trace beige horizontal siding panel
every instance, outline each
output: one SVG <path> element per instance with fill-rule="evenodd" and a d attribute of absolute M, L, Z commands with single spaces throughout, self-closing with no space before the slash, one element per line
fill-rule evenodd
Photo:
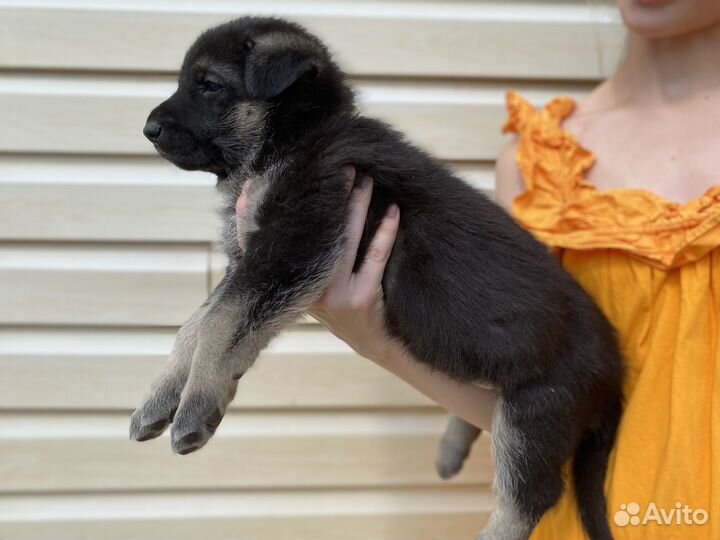
<path fill-rule="evenodd" d="M 0 535 L 17 540 L 76 540 L 81 537 L 96 540 L 125 540 L 129 538 L 172 538 L 176 540 L 233 540 L 239 538 L 251 538 L 255 540 L 415 540 L 469 540 L 486 522 L 495 501 L 487 486 L 455 486 L 449 487 L 382 490 L 364 489 L 349 490 L 197 493 L 57 495 L 0 495 Z"/>
<path fill-rule="evenodd" d="M 492 77 L 598 79 L 611 70 L 622 48 L 623 33 L 616 10 L 603 6 L 590 7 L 586 2 L 524 1 L 380 2 L 312 1 L 300 2 L 269 0 L 263 2 L 211 1 L 180 4 L 171 0 L 91 1 L 4 1 L 0 2 L 0 68 L 149 71 L 176 71 L 188 46 L 206 28 L 242 15 L 279 15 L 300 22 L 324 39 L 350 74 L 368 76 Z"/>
<path fill-rule="evenodd" d="M 168 356 L 175 337 L 175 329 L 97 329 L 87 330 L 64 328 L 0 328 L 0 410 L 122 410 L 128 412 L 138 406 Z M 298 408 L 378 409 L 400 407 L 434 407 L 433 403 L 411 387 L 368 360 L 361 358 L 347 345 L 319 326 L 305 325 L 280 334 L 262 354 L 249 374 L 240 381 L 233 408 L 243 410 Z"/>
<path fill-rule="evenodd" d="M 4 128 L 0 132 L 0 152 L 106 154 L 155 154 L 153 147 L 142 135 L 142 128 L 150 111 L 173 92 L 175 84 L 169 77 L 143 77 L 59 76 L 6 74 L 0 76 L 0 105 Z M 421 83 L 361 82 L 357 87 L 362 109 L 368 114 L 387 121 L 408 135 L 410 139 L 443 160 L 468 161 L 492 160 L 497 156 L 505 139 L 499 130 L 506 119 L 505 102 L 506 85 L 497 83 Z M 524 84 L 520 88 L 528 98 L 540 105 L 561 93 L 579 97 L 589 88 L 583 85 L 548 86 Z"/>
<path fill-rule="evenodd" d="M 219 201 L 214 188 L 215 181 L 212 175 L 181 171 L 163 160 L 151 157 L 141 158 L 54 156 L 0 156 L 0 239 L 12 240 L 157 241 L 205 241 L 218 237 L 220 229 L 216 211 Z"/>
<path fill-rule="evenodd" d="M 215 436 L 202 450 L 187 456 L 172 455 L 168 433 L 158 439 L 142 443 L 128 440 L 128 414 L 75 414 L 53 415 L 4 413 L 0 419 L 0 493 L 181 489 L 185 490 L 356 487 L 398 487 L 442 485 L 434 469 L 438 443 L 446 418 L 440 413 L 362 413 L 340 412 L 314 413 L 231 413 L 226 415 Z M 475 445 L 464 472 L 451 482 L 490 484 L 493 474 L 487 437 L 483 437 Z"/>
<path fill-rule="evenodd" d="M 68 156 L 0 155 L 0 240 L 131 241 L 176 242 L 214 241 L 219 238 L 221 228 L 217 211 L 221 201 L 215 189 L 215 175 L 182 171 L 156 156 Z M 478 188 L 490 193 L 493 187 L 492 165 L 487 163 L 451 164 L 462 177 Z"/>
<path fill-rule="evenodd" d="M 495 184 L 495 166 L 494 162 L 457 162 L 448 164 L 453 171 L 462 179 L 477 189 L 482 191 L 491 198 L 494 196 Z"/>
<path fill-rule="evenodd" d="M 181 324 L 207 297 L 209 257 L 207 247 L 134 246 L 25 244 L 0 244 L 0 297 L 2 304 L 0 311 L 0 324 L 177 325 Z"/>

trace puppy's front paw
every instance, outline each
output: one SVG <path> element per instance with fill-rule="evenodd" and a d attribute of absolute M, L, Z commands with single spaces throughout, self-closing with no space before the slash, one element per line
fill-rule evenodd
<path fill-rule="evenodd" d="M 184 382 L 175 377 L 169 377 L 162 380 L 153 392 L 138 409 L 134 411 L 131 417 L 129 434 L 131 439 L 141 442 L 158 437 L 164 432 L 168 425 L 172 422 L 179 403 Z"/>
<path fill-rule="evenodd" d="M 183 399 L 175 415 L 171 432 L 171 439 L 173 451 L 179 454 L 184 455 L 195 451 L 203 447 L 214 434 L 224 415 L 227 407 L 234 397 L 237 386 L 237 381 L 229 381 L 224 392 L 218 393 L 214 391 L 190 391 Z"/>

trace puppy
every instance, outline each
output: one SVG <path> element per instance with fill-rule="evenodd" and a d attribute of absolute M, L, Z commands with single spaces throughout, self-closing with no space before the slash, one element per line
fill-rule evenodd
<path fill-rule="evenodd" d="M 323 293 L 343 253 L 348 218 L 346 166 L 374 179 L 373 198 L 354 268 L 361 266 L 369 243 L 390 203 L 398 203 L 402 217 L 395 245 L 383 278 L 387 332 L 429 369 L 441 371 L 456 380 L 480 382 L 496 387 L 501 397 L 494 419 L 493 444 L 496 466 L 497 507 L 480 539 L 526 540 L 542 515 L 557 502 L 564 489 L 563 465 L 572 458 L 574 486 L 584 526 L 593 540 L 610 539 L 602 482 L 621 411 L 621 360 L 612 327 L 595 305 L 543 246 L 494 203 L 383 123 L 357 114 L 352 91 L 324 45 L 300 26 L 279 19 L 241 18 L 202 33 L 186 54 L 175 93 L 150 113 L 144 132 L 162 156 L 183 169 L 212 171 L 218 175 L 218 188 L 225 196 L 224 245 L 230 261 L 221 283 L 180 330 L 167 367 L 154 384 L 151 394 L 132 416 L 130 436 L 140 442 L 158 436 L 172 422 L 171 447 L 181 455 L 199 449 L 211 438 L 236 390 L 237 383 L 269 341 L 310 307 Z M 450 461 L 439 463 L 446 476 L 458 468 L 479 430 L 453 419 L 442 446 Z M 240 252 L 235 224 L 235 202 L 250 177 L 249 204 L 242 229 L 244 252 Z"/>

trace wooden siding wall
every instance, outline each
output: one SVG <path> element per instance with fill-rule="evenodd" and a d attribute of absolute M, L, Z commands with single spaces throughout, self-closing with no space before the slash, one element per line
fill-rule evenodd
<path fill-rule="evenodd" d="M 241 14 L 276 14 L 302 22 L 325 39 L 353 79 L 365 111 L 390 121 L 482 189 L 493 190 L 492 162 L 501 147 L 505 89 L 514 87 L 539 104 L 558 94 L 581 95 L 613 67 L 622 46 L 622 31 L 613 9 L 579 0 L 505 1 L 197 0 L 0 0 L 0 539 L 244 538 L 275 540 L 470 538 L 484 523 L 493 504 L 488 437 L 482 437 L 465 472 L 448 484 L 436 479 L 433 462 L 445 414 L 413 390 L 355 354 L 316 324 L 301 324 L 275 342 L 240 386 L 237 399 L 213 441 L 198 455 L 172 456 L 167 438 L 141 445 L 127 441 L 128 417 L 169 352 L 177 327 L 205 298 L 223 261 L 211 246 L 217 230 L 213 179 L 205 174 L 179 172 L 158 158 L 140 133 L 149 110 L 171 92 L 183 52 L 202 29 Z"/>

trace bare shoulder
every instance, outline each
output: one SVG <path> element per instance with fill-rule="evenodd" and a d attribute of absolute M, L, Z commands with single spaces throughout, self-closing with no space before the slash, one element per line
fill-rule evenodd
<path fill-rule="evenodd" d="M 563 128 L 573 134 L 576 138 L 581 139 L 591 130 L 602 124 L 609 117 L 617 116 L 618 107 L 612 85 L 610 80 L 603 82 L 582 98 L 577 101 L 575 108 L 571 115 L 563 121 Z"/>
<path fill-rule="evenodd" d="M 495 172 L 496 186 L 496 202 L 509 211 L 511 208 L 513 200 L 524 191 L 524 180 L 516 162 L 516 156 L 518 148 L 518 142 L 516 138 L 505 145 L 496 162 Z"/>

